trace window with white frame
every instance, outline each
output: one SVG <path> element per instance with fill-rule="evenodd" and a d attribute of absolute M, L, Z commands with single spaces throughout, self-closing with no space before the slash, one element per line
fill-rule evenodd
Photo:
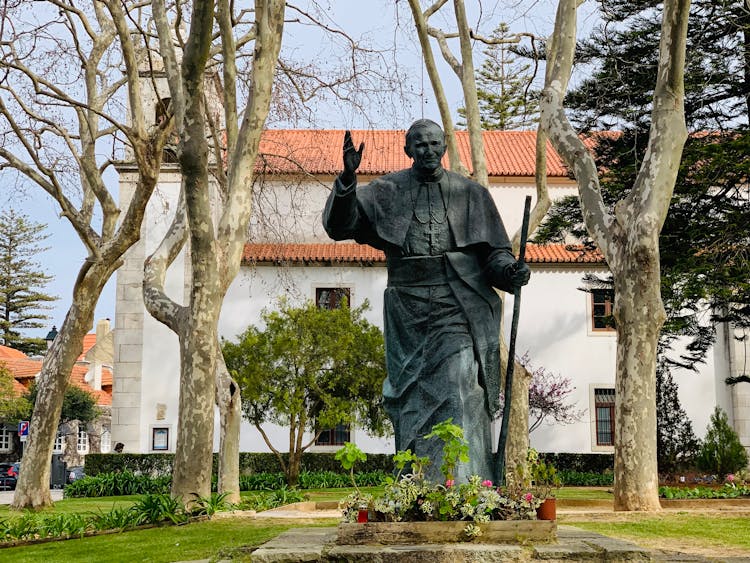
<path fill-rule="evenodd" d="M 89 444 L 88 433 L 84 430 L 79 429 L 77 437 L 77 452 L 80 454 L 87 454 L 89 450 Z"/>
<path fill-rule="evenodd" d="M 104 429 L 101 435 L 100 444 L 100 453 L 111 453 L 111 433 L 109 429 Z"/>
<path fill-rule="evenodd" d="M 0 425 L 0 452 L 8 452 L 12 450 L 13 441 L 12 440 L 12 432 L 5 427 Z"/>
<path fill-rule="evenodd" d="M 594 390 L 596 437 L 596 446 L 614 446 L 615 417 L 615 390 L 612 388 L 595 388 Z"/>
<path fill-rule="evenodd" d="M 614 292 L 612 289 L 595 289 L 591 291 L 591 299 L 592 303 L 591 312 L 591 326 L 593 331 L 610 332 L 615 331 L 615 327 L 613 314 Z"/>
<path fill-rule="evenodd" d="M 64 437 L 62 432 L 58 431 L 56 435 L 55 441 L 53 447 L 53 454 L 60 454 L 64 452 L 65 444 Z"/>

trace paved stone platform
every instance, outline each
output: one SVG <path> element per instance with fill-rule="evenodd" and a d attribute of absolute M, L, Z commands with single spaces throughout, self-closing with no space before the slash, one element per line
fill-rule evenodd
<path fill-rule="evenodd" d="M 634 544 L 567 526 L 558 526 L 558 542 L 533 545 L 496 545 L 465 543 L 449 544 L 395 545 L 388 546 L 370 545 L 361 546 L 336 545 L 336 527 L 291 529 L 263 545 L 252 554 L 253 563 L 350 563 L 491 563 L 507 561 L 545 561 L 549 563 L 580 561 L 665 561 L 669 559 L 656 559 L 653 553 Z"/>

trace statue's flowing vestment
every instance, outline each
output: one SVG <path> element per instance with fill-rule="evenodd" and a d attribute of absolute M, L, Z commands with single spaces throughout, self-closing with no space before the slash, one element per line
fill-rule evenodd
<path fill-rule="evenodd" d="M 324 228 L 334 240 L 352 239 L 385 251 L 389 280 L 384 299 L 387 376 L 384 386 L 384 405 L 394 425 L 396 450 L 410 449 L 418 455 L 433 459 L 426 476 L 435 481 L 441 480 L 442 442 L 422 439 L 435 424 L 450 418 L 463 429 L 470 446 L 470 463 L 459 467 L 456 477 L 463 480 L 473 474 L 492 479 L 491 419 L 498 413 L 500 392 L 499 337 L 502 304 L 492 286 L 510 292 L 514 260 L 507 234 L 489 192 L 482 186 L 454 173 L 440 169 L 426 177 L 413 168 L 380 177 L 364 187 L 344 186 L 338 178 L 323 213 Z"/>

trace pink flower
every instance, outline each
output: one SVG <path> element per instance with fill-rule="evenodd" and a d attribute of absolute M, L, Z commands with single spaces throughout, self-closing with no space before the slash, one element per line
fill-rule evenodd
<path fill-rule="evenodd" d="M 528 503 L 531 503 L 533 499 L 533 494 L 531 493 L 527 493 L 523 495 L 523 500 Z"/>
<path fill-rule="evenodd" d="M 490 480 L 484 480 L 482 483 L 483 486 L 487 487 L 491 487 L 493 486 L 493 482 Z"/>
<path fill-rule="evenodd" d="M 733 483 L 735 479 L 735 475 L 730 473 L 726 477 L 726 481 L 730 483 Z"/>
<path fill-rule="evenodd" d="M 446 480 L 445 485 L 446 488 L 450 488 L 454 486 L 455 484 L 455 480 L 451 479 L 447 479 L 449 480 Z"/>

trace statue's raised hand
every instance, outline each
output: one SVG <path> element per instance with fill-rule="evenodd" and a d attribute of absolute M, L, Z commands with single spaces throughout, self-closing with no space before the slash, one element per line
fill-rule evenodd
<path fill-rule="evenodd" d="M 352 139 L 351 132 L 347 130 L 344 135 L 343 154 L 343 158 L 344 170 L 340 176 L 341 182 L 346 186 L 353 184 L 356 180 L 356 172 L 361 162 L 362 155 L 364 148 L 364 143 L 361 143 L 358 150 L 355 150 Z"/>

